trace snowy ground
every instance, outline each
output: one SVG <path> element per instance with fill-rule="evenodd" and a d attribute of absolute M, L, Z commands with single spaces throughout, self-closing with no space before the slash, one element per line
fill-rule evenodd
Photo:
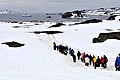
<path fill-rule="evenodd" d="M 0 25 L 0 43 L 6 42 L 9 41 L 16 41 L 20 43 L 24 43 L 26 45 L 25 46 L 17 48 L 8 47 L 7 45 L 1 44 L 0 45 L 0 80 L 120 80 L 120 73 L 115 71 L 114 64 L 115 58 L 120 51 L 119 48 L 120 41 L 116 40 L 107 40 L 106 42 L 93 44 L 91 39 L 98 36 L 100 32 L 109 32 L 104 29 L 113 29 L 113 31 L 120 31 L 118 30 L 119 28 L 120 22 L 116 21 L 104 21 L 101 23 L 87 24 L 83 24 L 71 26 L 63 26 L 59 28 L 47 28 L 51 25 L 56 23 L 52 23 L 46 22 L 40 25 L 35 25 L 32 23 L 18 24 L 14 23 L 5 23 L 1 22 Z M 101 68 L 94 69 L 93 66 L 85 67 L 83 63 L 80 62 L 82 61 L 77 61 L 77 63 L 73 63 L 71 57 L 69 56 L 65 56 L 56 51 L 55 52 L 52 48 L 52 44 L 54 40 L 58 44 L 62 44 L 67 45 L 72 48 L 76 50 L 80 50 L 81 52 L 85 52 L 89 54 L 93 54 L 97 56 L 102 56 L 104 53 L 109 59 L 108 66 L 109 67 L 105 69 Z M 36 31 L 42 31 L 44 30 L 57 30 L 65 32 L 61 34 L 48 35 L 46 34 L 37 34 L 31 33 L 29 32 Z M 14 26 L 21 26 L 18 28 L 14 28 Z M 69 24 L 71 23 L 67 23 L 65 24 Z"/>

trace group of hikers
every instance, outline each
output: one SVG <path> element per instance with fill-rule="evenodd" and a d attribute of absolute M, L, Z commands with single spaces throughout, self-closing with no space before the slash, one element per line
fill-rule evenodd
<path fill-rule="evenodd" d="M 101 59 L 98 55 L 97 57 L 94 55 L 84 53 L 86 52 L 81 53 L 78 49 L 76 56 L 75 53 L 74 49 L 71 49 L 73 48 L 66 46 L 61 45 L 63 44 L 57 45 L 54 41 L 53 43 L 53 49 L 58 51 L 62 54 L 67 55 L 69 54 L 72 58 L 74 63 L 76 63 L 77 59 L 79 61 L 80 59 L 82 63 L 83 62 L 85 65 L 86 66 L 93 65 L 94 69 L 96 69 L 96 67 L 100 67 L 100 66 L 104 68 L 107 68 L 107 65 L 108 59 L 105 55 L 101 56 Z M 116 71 L 120 71 L 120 52 L 116 58 L 115 63 L 115 67 Z"/>
<path fill-rule="evenodd" d="M 81 53 L 78 49 L 76 56 L 75 53 L 74 48 L 73 50 L 70 46 L 68 49 L 68 46 L 63 46 L 62 44 L 58 45 L 54 42 L 53 43 L 53 49 L 58 51 L 62 54 L 67 55 L 69 54 L 72 58 L 74 63 L 76 63 L 77 60 L 81 60 L 81 63 L 82 61 L 85 65 L 86 66 L 93 65 L 93 66 L 96 70 L 96 67 L 100 67 L 100 66 L 104 68 L 107 68 L 107 65 L 108 59 L 105 55 L 101 56 L 101 59 L 98 55 L 97 57 L 94 55 L 84 53 L 86 52 Z"/>
<path fill-rule="evenodd" d="M 97 58 L 94 54 L 92 57 L 90 53 L 90 56 L 89 54 L 85 54 L 85 53 L 84 51 L 81 55 L 81 61 L 85 63 L 85 66 L 89 66 L 89 65 L 93 64 L 93 66 L 96 70 L 96 67 L 100 67 L 100 66 L 104 68 L 107 68 L 107 65 L 108 59 L 105 55 L 101 56 L 101 59 L 98 55 Z M 78 56 L 78 53 L 77 54 Z"/>

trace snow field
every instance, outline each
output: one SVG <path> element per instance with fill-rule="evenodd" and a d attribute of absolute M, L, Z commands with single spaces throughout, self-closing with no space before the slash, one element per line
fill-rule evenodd
<path fill-rule="evenodd" d="M 99 44 L 92 44 L 91 39 L 99 35 L 99 32 L 105 31 L 106 27 L 107 28 L 115 30 L 119 29 L 119 25 L 120 23 L 116 22 L 109 22 L 105 21 L 102 23 L 94 24 L 90 24 L 71 26 L 63 26 L 59 28 L 53 28 L 49 29 L 48 27 L 52 24 L 47 23 L 43 23 L 45 24 L 39 26 L 33 25 L 32 27 L 26 28 L 22 27 L 18 28 L 13 28 L 11 24 L 9 23 L 0 23 L 0 43 L 6 42 L 9 41 L 17 41 L 25 44 L 25 46 L 17 48 L 8 47 L 7 45 L 1 44 L 0 47 L 0 80 L 76 80 L 97 80 L 119 80 L 119 72 L 114 71 L 114 61 L 119 51 L 119 46 L 120 42 L 116 40 L 107 40 L 106 42 Z M 52 43 L 55 41 L 59 44 L 67 45 L 76 50 L 74 51 L 80 50 L 81 52 L 85 52 L 89 54 L 99 55 L 101 56 L 105 53 L 109 59 L 108 66 L 108 68 L 104 69 L 100 68 L 94 69 L 92 66 L 86 67 L 81 61 L 77 61 L 77 63 L 73 63 L 72 61 L 72 57 L 68 56 L 70 55 L 65 56 L 56 51 L 55 52 L 52 48 Z M 28 32 L 35 31 L 37 30 L 59 30 L 65 32 L 62 34 L 49 35 L 43 34 L 38 34 L 30 33 Z"/>

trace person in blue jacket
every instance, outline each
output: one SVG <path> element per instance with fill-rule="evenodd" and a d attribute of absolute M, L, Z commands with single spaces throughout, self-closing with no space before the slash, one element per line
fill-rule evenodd
<path fill-rule="evenodd" d="M 116 57 L 115 64 L 116 71 L 120 71 L 120 58 L 120 54 L 118 54 L 119 56 Z"/>

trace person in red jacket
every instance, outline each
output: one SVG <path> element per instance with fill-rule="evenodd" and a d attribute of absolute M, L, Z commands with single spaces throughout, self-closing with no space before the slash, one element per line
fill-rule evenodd
<path fill-rule="evenodd" d="M 108 58 L 104 55 L 105 62 L 104 63 L 104 68 L 108 67 L 107 66 Z"/>
<path fill-rule="evenodd" d="M 85 56 L 86 58 L 85 52 L 84 52 L 81 57 L 81 61 L 85 63 Z"/>
<path fill-rule="evenodd" d="M 101 56 L 101 66 L 104 68 L 108 67 L 107 66 L 108 59 L 107 58 L 104 54 L 102 58 Z"/>
<path fill-rule="evenodd" d="M 104 57 L 101 56 L 101 67 L 104 67 L 104 63 L 105 63 Z"/>

